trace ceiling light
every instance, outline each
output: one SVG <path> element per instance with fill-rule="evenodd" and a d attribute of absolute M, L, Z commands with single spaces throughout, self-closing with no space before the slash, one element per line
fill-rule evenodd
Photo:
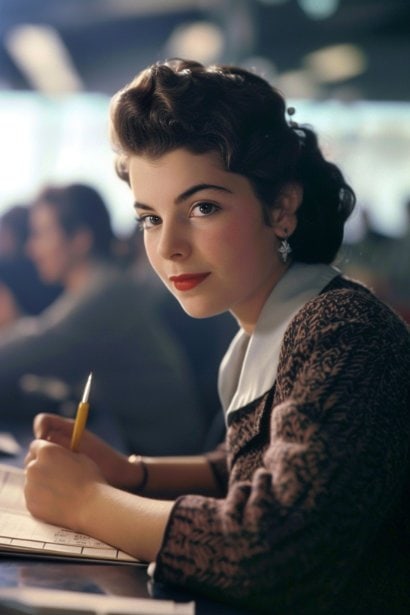
<path fill-rule="evenodd" d="M 298 4 L 306 14 L 306 15 L 312 19 L 324 19 L 328 18 L 336 12 L 340 4 L 340 0 L 298 0 Z"/>
<path fill-rule="evenodd" d="M 341 81 L 355 77 L 363 73 L 367 67 L 367 63 L 365 55 L 359 47 L 348 44 L 342 44 L 321 49 L 305 56 L 304 63 L 309 70 L 313 73 L 317 81 L 325 83 Z"/>
<path fill-rule="evenodd" d="M 224 46 L 224 37 L 220 28 L 214 24 L 204 21 L 179 26 L 172 33 L 167 46 L 172 56 L 187 58 L 207 64 L 217 61 L 221 54 Z"/>
<path fill-rule="evenodd" d="M 46 94 L 57 94 L 75 92 L 82 88 L 81 81 L 73 65 L 68 52 L 57 31 L 49 26 L 22 25 L 16 27 L 7 33 L 5 40 L 6 47 L 12 58 L 34 88 Z"/>
<path fill-rule="evenodd" d="M 319 97 L 320 93 L 317 86 L 308 70 L 294 70 L 292 71 L 288 71 L 280 74 L 277 80 L 274 84 L 278 89 L 284 93 L 286 99 L 292 98 L 299 99 L 313 99 Z"/>

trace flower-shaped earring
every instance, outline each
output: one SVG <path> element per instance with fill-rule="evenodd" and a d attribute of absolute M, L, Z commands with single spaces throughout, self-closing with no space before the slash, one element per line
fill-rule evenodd
<path fill-rule="evenodd" d="M 288 257 L 292 251 L 292 249 L 287 239 L 287 237 L 285 237 L 285 238 L 281 240 L 278 250 L 279 253 L 283 263 L 285 264 L 287 262 L 288 258 Z"/>

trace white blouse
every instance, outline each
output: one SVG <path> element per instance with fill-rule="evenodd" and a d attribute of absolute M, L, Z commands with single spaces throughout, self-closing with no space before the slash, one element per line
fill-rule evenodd
<path fill-rule="evenodd" d="M 219 396 L 226 415 L 237 410 L 266 393 L 273 386 L 276 376 L 282 342 L 286 329 L 296 314 L 309 300 L 318 295 L 325 286 L 341 272 L 337 268 L 324 264 L 306 264 L 297 262 L 292 264 L 285 274 L 274 287 L 261 312 L 251 337 L 241 328 L 232 341 L 220 365 L 218 383 Z"/>

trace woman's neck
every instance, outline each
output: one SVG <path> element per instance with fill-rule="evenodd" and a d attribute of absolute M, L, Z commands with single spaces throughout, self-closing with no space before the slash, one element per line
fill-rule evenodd
<path fill-rule="evenodd" d="M 276 268 L 274 269 L 254 295 L 254 296 L 244 303 L 235 307 L 235 308 L 230 311 L 237 321 L 239 326 L 242 328 L 247 335 L 251 336 L 255 328 L 261 312 L 265 304 L 273 289 L 281 279 L 289 268 L 290 264 L 285 265 L 281 264 Z"/>

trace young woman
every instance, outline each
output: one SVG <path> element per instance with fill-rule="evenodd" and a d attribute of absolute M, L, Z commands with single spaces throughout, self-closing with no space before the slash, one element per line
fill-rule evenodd
<path fill-rule="evenodd" d="M 117 172 L 130 184 L 150 263 L 187 313 L 199 319 L 229 310 L 241 327 L 220 367 L 219 389 L 228 427 L 226 443 L 208 456 L 184 458 L 124 458 L 87 431 L 77 455 L 68 450 L 73 423 L 42 414 L 35 419 L 35 439 L 27 455 L 26 500 L 32 515 L 93 535 L 153 564 L 149 569 L 155 580 L 186 587 L 259 613 L 370 613 L 388 606 L 388 613 L 400 611 L 408 592 L 390 570 L 405 566 L 404 499 L 408 465 L 410 337 L 403 322 L 367 289 L 343 277 L 331 264 L 341 243 L 344 223 L 354 205 L 354 195 L 337 167 L 324 160 L 312 130 L 287 122 L 285 104 L 280 94 L 259 77 L 238 68 L 219 66 L 206 68 L 195 62 L 176 60 L 150 66 L 112 100 L 112 134 L 118 157 Z"/>

